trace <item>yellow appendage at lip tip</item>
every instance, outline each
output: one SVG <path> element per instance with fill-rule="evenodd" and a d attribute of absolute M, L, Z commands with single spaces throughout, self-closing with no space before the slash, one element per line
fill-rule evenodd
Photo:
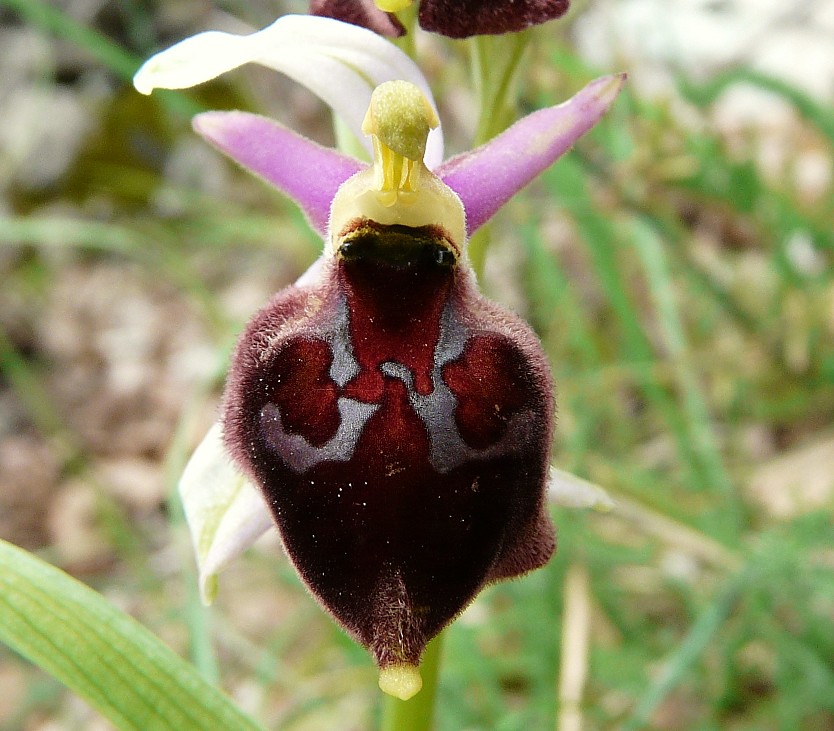
<path fill-rule="evenodd" d="M 385 693 L 404 701 L 408 700 L 418 693 L 422 687 L 422 680 L 419 670 L 416 665 L 402 664 L 396 664 L 381 668 L 379 674 L 379 687 Z"/>
<path fill-rule="evenodd" d="M 406 8 L 412 4 L 413 0 L 374 0 L 378 8 L 386 12 L 397 12 Z"/>
<path fill-rule="evenodd" d="M 374 148 L 374 182 L 381 205 L 392 206 L 398 202 L 408 204 L 420 188 L 420 174 L 424 168 L 423 158 L 429 131 L 440 124 L 437 115 L 419 88 L 405 81 L 390 81 L 380 85 L 373 92 L 369 108 L 362 125 L 362 131 L 371 136 Z"/>

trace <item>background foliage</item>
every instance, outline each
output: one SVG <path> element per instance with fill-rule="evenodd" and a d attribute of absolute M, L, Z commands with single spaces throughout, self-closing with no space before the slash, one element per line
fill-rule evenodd
<path fill-rule="evenodd" d="M 559 102 L 602 71 L 628 69 L 632 83 L 604 122 L 493 223 L 483 288 L 531 319 L 552 359 L 561 404 L 554 463 L 608 488 L 619 506 L 607 515 L 557 511 L 561 549 L 548 567 L 524 579 L 489 589 L 448 633 L 439 696 L 437 729 L 573 729 L 579 712 L 586 729 L 834 729 L 834 558 L 831 511 L 834 506 L 834 116 L 831 78 L 813 45 L 834 15 L 831 2 L 806 2 L 774 16 L 732 53 L 709 56 L 716 39 L 695 25 L 673 54 L 658 53 L 648 30 L 630 45 L 636 2 L 575 3 L 568 20 L 538 29 L 521 78 L 522 112 Z M 304 91 L 262 69 L 245 69 L 187 94 L 138 95 L 128 83 L 141 58 L 207 26 L 243 31 L 305 4 L 272 2 L 0 0 L 0 537 L 29 549 L 89 584 L 161 637 L 269 729 L 368 729 L 379 710 L 373 664 L 309 600 L 273 539 L 264 541 L 222 579 L 218 605 L 208 612 L 199 605 L 189 544 L 173 490 L 186 456 L 214 418 L 228 352 L 243 322 L 273 292 L 294 279 L 317 254 L 319 243 L 291 204 L 222 160 L 191 133 L 188 118 L 200 108 L 244 108 L 273 116 L 323 142 L 332 141 L 328 114 Z M 0 729 L 109 728 L 103 720 L 51 678 L 6 649 L 0 649 Z M 453 151 L 467 148 L 479 129 L 465 48 L 423 35 L 417 53 L 435 87 Z M 646 17 L 674 35 L 676 5 L 646 3 Z M 745 2 L 700 9 L 723 28 Z M 816 62 L 798 73 L 777 51 L 784 46 Z"/>

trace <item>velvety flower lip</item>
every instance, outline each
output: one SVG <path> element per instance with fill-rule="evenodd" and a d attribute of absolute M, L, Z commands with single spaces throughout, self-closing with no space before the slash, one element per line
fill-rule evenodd
<path fill-rule="evenodd" d="M 242 112 L 210 112 L 194 118 L 195 129 L 216 147 L 296 200 L 327 244 L 321 257 L 294 285 L 281 293 L 254 318 L 240 342 L 227 387 L 223 426 L 213 426 L 190 460 L 179 485 L 199 564 L 201 596 L 211 602 L 218 572 L 276 521 L 289 555 L 308 586 L 339 622 L 373 652 L 382 671 L 380 685 L 401 697 L 417 691 L 414 673 L 423 644 L 487 583 L 540 567 L 553 551 L 553 531 L 542 508 L 552 423 L 549 369 L 540 345 L 526 325 L 478 293 L 465 251 L 466 238 L 600 119 L 623 85 L 624 75 L 598 78 L 565 103 L 527 116 L 485 145 L 444 162 L 435 106 L 419 69 L 396 48 L 367 30 L 325 18 L 287 15 L 263 31 L 242 37 L 221 33 L 200 34 L 152 58 L 134 79 L 139 91 L 190 86 L 247 62 L 258 62 L 289 74 L 335 107 L 357 134 L 370 133 L 376 161 L 373 167 L 312 142 L 266 118 Z M 298 491 L 309 468 L 323 484 L 359 490 L 381 480 L 398 479 L 411 501 L 422 495 L 422 486 L 442 481 L 453 495 L 468 496 L 455 510 L 490 534 L 484 545 L 463 581 L 453 580 L 450 561 L 434 527 L 431 570 L 419 576 L 420 558 L 401 544 L 389 575 L 370 564 L 367 576 L 384 582 L 376 586 L 330 585 L 380 558 L 380 552 L 339 552 L 339 561 L 353 556 L 359 564 L 334 569 L 336 556 L 315 550 L 318 531 L 302 525 L 317 509 L 341 541 L 353 542 L 357 534 L 331 510 L 334 492 L 326 489 L 319 504 L 305 505 L 313 482 Z M 404 237 L 412 242 L 419 231 L 433 256 L 414 260 L 429 277 L 418 287 L 413 279 L 403 280 L 377 254 Z M 603 504 L 602 498 L 579 483 L 550 476 L 555 493 L 580 505 Z M 409 332 L 408 348 L 397 345 L 398 327 L 388 332 L 381 323 L 404 312 L 420 313 L 424 327 Z M 427 94 L 413 120 L 396 102 L 409 96 L 408 84 L 388 99 L 403 77 Z M 483 383 L 503 400 L 507 423 L 483 418 Z M 375 540 L 390 511 L 378 491 L 372 495 L 374 528 L 363 537 Z M 529 467 L 508 469 L 506 480 L 485 465 L 492 460 L 520 460 Z M 381 593 L 380 616 L 366 617 L 364 597 Z M 443 574 L 446 588 L 434 601 L 429 579 Z M 390 537 L 398 544 L 417 527 L 408 521 Z M 378 460 L 394 455 L 411 467 L 399 471 Z M 364 276 L 375 267 L 386 273 L 368 290 Z M 406 601 L 414 590 L 432 623 Z M 510 501 L 507 508 L 482 497 L 494 491 Z M 409 132 L 403 142 L 390 120 L 400 120 Z M 464 425 L 448 427 L 455 408 Z M 351 520 L 366 520 L 356 501 Z M 468 513 L 477 509 L 489 513 L 485 522 Z M 346 323 L 371 329 L 353 335 Z M 390 680 L 410 679 L 405 691 Z M 450 259 L 460 275 L 448 279 Z M 524 499 L 517 505 L 508 495 L 514 490 Z M 498 524 L 505 525 L 507 541 L 499 536 Z M 408 143 L 414 135 L 423 141 L 416 147 Z M 416 504 L 401 514 L 419 514 Z M 375 390 L 383 377 L 383 397 Z M 270 350 L 270 365 L 261 359 Z"/>
<path fill-rule="evenodd" d="M 556 550 L 555 531 L 545 506 L 554 420 L 553 384 L 547 357 L 534 331 L 515 314 L 482 295 L 467 256 L 465 213 L 461 198 L 424 164 L 427 134 L 440 123 L 432 106 L 415 84 L 394 79 L 375 88 L 362 128 L 373 140 L 374 162 L 343 182 L 333 199 L 322 263 L 304 285 L 284 288 L 250 319 L 233 353 L 224 393 L 222 441 L 238 468 L 260 489 L 277 527 L 286 553 L 306 587 L 338 624 L 374 656 L 382 690 L 406 701 L 421 689 L 419 667 L 426 645 L 490 583 L 519 576 L 544 566 Z M 553 153 L 534 129 L 513 157 Z"/>
<path fill-rule="evenodd" d="M 492 35 L 519 31 L 563 16 L 569 8 L 569 0 L 420 0 L 418 19 L 422 29 L 453 38 L 463 38 L 478 35 Z M 389 14 L 379 8 L 389 4 L 367 0 L 314 0 L 311 4 L 311 12 L 364 26 L 382 35 L 397 36 L 402 34 L 402 26 Z M 397 3 L 406 6 L 411 3 Z"/>
<path fill-rule="evenodd" d="M 561 155 L 602 116 L 625 82 L 624 74 L 596 79 L 564 104 L 543 110 L 524 118 L 486 145 L 446 161 L 434 171 L 457 193 L 466 211 L 467 230 L 470 235 L 488 220 L 507 200 Z M 243 112 L 206 112 L 194 119 L 195 130 L 224 153 L 298 202 L 321 237 L 326 236 L 332 200 L 343 183 L 365 167 L 363 163 L 311 141 L 265 117 Z M 214 426 L 196 451 L 179 485 L 195 544 L 199 565 L 201 593 L 205 601 L 211 601 L 218 572 L 240 554 L 271 526 L 270 516 L 256 488 L 233 467 L 221 441 L 219 424 Z M 607 507 L 610 502 L 605 495 L 568 475 L 554 470 L 551 474 L 551 499 L 575 507 Z M 324 260 L 320 257 L 295 285 L 301 288 L 317 284 Z"/>
<path fill-rule="evenodd" d="M 470 236 L 485 223 L 513 196 L 569 149 L 581 135 L 594 126 L 617 96 L 625 80 L 624 73 L 598 78 L 562 104 L 535 112 L 520 120 L 504 132 L 480 147 L 456 156 L 437 166 L 427 165 L 460 197 L 466 212 L 467 231 Z M 243 112 L 208 112 L 197 116 L 194 121 L 196 131 L 231 158 L 278 188 L 299 203 L 315 229 L 324 237 L 333 194 L 344 181 L 363 167 L 362 162 L 323 147 L 265 117 Z"/>
<path fill-rule="evenodd" d="M 500 34 L 517 31 L 558 18 L 565 14 L 569 7 L 569 0 L 421 0 L 418 20 L 423 29 L 454 38 L 462 38 L 475 35 Z"/>

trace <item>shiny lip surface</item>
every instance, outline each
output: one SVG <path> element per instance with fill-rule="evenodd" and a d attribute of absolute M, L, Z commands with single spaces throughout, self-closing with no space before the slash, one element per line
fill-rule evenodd
<path fill-rule="evenodd" d="M 350 230 L 343 236 L 337 252 L 339 258 L 350 261 L 365 260 L 396 267 L 432 264 L 444 269 L 456 266 L 459 254 L 457 249 L 444 233 L 440 227 L 430 226 L 416 228 L 400 225 L 380 225 L 370 221 L 365 221 Z"/>

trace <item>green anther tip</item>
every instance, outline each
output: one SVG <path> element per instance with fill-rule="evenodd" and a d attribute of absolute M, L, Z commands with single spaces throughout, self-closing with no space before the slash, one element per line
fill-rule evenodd
<path fill-rule="evenodd" d="M 437 115 L 421 90 L 410 82 L 396 80 L 383 83 L 373 91 L 368 111 L 362 125 L 363 132 L 374 136 L 384 145 L 395 153 L 413 161 L 421 161 L 425 152 L 427 138 L 430 130 L 438 126 L 439 122 Z"/>

